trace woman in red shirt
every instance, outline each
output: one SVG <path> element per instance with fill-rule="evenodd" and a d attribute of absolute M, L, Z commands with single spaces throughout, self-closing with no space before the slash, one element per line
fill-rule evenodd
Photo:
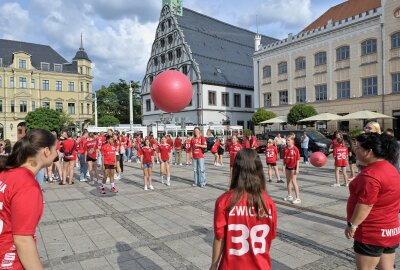
<path fill-rule="evenodd" d="M 238 143 L 238 139 L 237 135 L 233 135 L 231 139 L 232 140 L 232 144 L 229 147 L 228 152 L 229 150 L 230 160 L 230 178 L 232 177 L 232 173 L 233 169 L 234 161 L 237 154 L 243 147 L 242 145 Z M 230 181 L 229 184 L 230 186 Z"/>
<path fill-rule="evenodd" d="M 378 269 L 392 269 L 395 261 L 395 253 L 400 241 L 400 229 L 398 216 L 400 204 L 400 176 L 395 166 L 399 157 L 399 146 L 395 138 L 385 134 L 369 133 L 371 134 L 363 134 L 357 137 L 357 144 L 355 150 L 356 156 L 366 167 L 351 181 L 349 186 L 350 194 L 347 204 L 347 217 L 348 225 L 345 230 L 345 234 L 348 239 L 353 238 L 357 269 L 374 269 L 379 264 Z"/>
<path fill-rule="evenodd" d="M 41 129 L 33 129 L 24 137 L 15 144 L 12 153 L 5 159 L 0 162 L 0 269 L 43 269 L 37 249 L 35 237 L 35 231 L 43 212 L 43 200 L 41 188 L 35 178 L 40 169 L 49 166 L 53 161 L 57 155 L 56 144 L 56 138 L 48 131 Z"/>
<path fill-rule="evenodd" d="M 249 149 L 243 149 L 238 152 L 234 162 L 233 170 L 233 174 L 229 191 L 220 196 L 215 203 L 214 222 L 214 237 L 211 270 L 221 269 L 225 270 L 254 269 L 271 269 L 271 262 L 269 253 L 272 241 L 276 237 L 277 221 L 277 213 L 275 204 L 267 194 L 265 188 L 265 181 L 262 163 L 256 151 Z"/>
<path fill-rule="evenodd" d="M 186 135 L 185 144 L 186 160 L 186 165 L 188 165 L 192 164 L 191 143 L 191 138 L 189 134 Z"/>
<path fill-rule="evenodd" d="M 283 164 L 285 167 L 285 172 L 287 183 L 288 195 L 284 199 L 285 201 L 289 201 L 293 203 L 293 204 L 297 204 L 301 203 L 298 184 L 297 183 L 297 175 L 299 174 L 300 154 L 298 149 L 295 145 L 295 136 L 291 134 L 292 135 L 288 135 L 286 140 L 287 146 L 283 150 Z M 296 199 L 293 198 L 292 193 L 292 186 L 295 189 Z"/>
<path fill-rule="evenodd" d="M 220 141 L 217 136 L 215 139 L 215 141 L 211 149 L 211 153 L 215 156 L 214 161 L 214 166 L 220 166 L 219 161 L 219 157 L 218 150 L 220 146 Z"/>
<path fill-rule="evenodd" d="M 161 138 L 161 142 L 157 149 L 158 155 L 158 157 L 161 163 L 160 168 L 161 183 L 164 184 L 164 171 L 166 171 L 167 180 L 166 183 L 167 186 L 170 186 L 170 156 L 172 148 L 170 144 L 167 143 L 167 139 L 165 135 Z"/>
<path fill-rule="evenodd" d="M 85 147 L 87 151 L 87 157 L 86 159 L 88 164 L 90 180 L 91 181 L 93 182 L 93 172 L 95 173 L 97 183 L 99 180 L 99 176 L 97 168 L 98 145 L 97 139 L 95 137 L 93 133 L 89 133 L 89 139 L 85 142 L 86 146 Z"/>
<path fill-rule="evenodd" d="M 335 175 L 336 183 L 331 186 L 334 187 L 340 187 L 340 180 L 339 173 L 341 169 L 345 181 L 345 185 L 348 186 L 348 182 L 349 180 L 347 174 L 347 169 L 348 161 L 347 163 L 348 157 L 348 151 L 347 147 L 342 145 L 343 141 L 342 137 L 337 139 L 338 146 L 335 147 L 334 150 L 333 154 L 335 162 Z"/>
<path fill-rule="evenodd" d="M 205 163 L 204 157 L 203 150 L 207 148 L 207 145 L 205 137 L 201 135 L 200 129 L 196 126 L 194 129 L 194 135 L 191 141 L 192 156 L 194 173 L 194 183 L 192 186 L 196 186 L 200 183 L 200 187 L 204 188 L 206 184 Z"/>
<path fill-rule="evenodd" d="M 268 167 L 268 172 L 269 178 L 268 182 L 272 182 L 272 170 L 274 170 L 275 174 L 275 175 L 277 178 L 277 183 L 283 183 L 283 182 L 280 178 L 280 176 L 277 164 L 278 154 L 278 150 L 276 146 L 274 145 L 274 141 L 271 139 L 269 139 L 268 142 L 268 146 L 265 151 L 266 158 L 266 162 Z"/>
<path fill-rule="evenodd" d="M 141 168 L 143 169 L 144 175 L 144 190 L 147 190 L 147 183 L 149 183 L 149 189 L 154 191 L 154 187 L 152 185 L 152 169 L 154 165 L 154 157 L 153 159 L 154 154 L 154 150 L 150 145 L 150 141 L 147 137 L 145 140 L 145 146 L 141 148 L 142 155 L 141 156 Z"/>
<path fill-rule="evenodd" d="M 114 177 L 116 162 L 116 158 L 117 148 L 115 145 L 114 139 L 113 135 L 107 135 L 106 138 L 106 143 L 104 144 L 103 145 L 101 150 L 103 158 L 102 161 L 103 178 L 101 190 L 101 194 L 106 194 L 105 187 L 106 182 L 108 177 L 110 178 L 111 186 L 111 190 L 113 193 L 117 193 L 118 191 L 115 187 L 115 181 Z"/>
<path fill-rule="evenodd" d="M 175 153 L 175 165 L 176 165 L 182 166 L 182 140 L 179 133 L 175 139 L 174 143 Z"/>
<path fill-rule="evenodd" d="M 75 141 L 75 140 L 72 139 L 72 132 L 68 130 L 67 135 L 67 139 L 62 140 L 63 158 L 63 166 L 62 181 L 58 184 L 61 185 L 66 185 L 66 180 L 68 172 L 69 174 L 69 183 L 70 185 L 74 184 L 73 178 L 74 174 L 74 167 L 76 160 L 76 153 L 77 155 L 76 149 L 77 145 Z"/>

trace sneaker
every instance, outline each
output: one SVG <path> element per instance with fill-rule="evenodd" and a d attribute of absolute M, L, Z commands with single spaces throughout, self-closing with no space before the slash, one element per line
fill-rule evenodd
<path fill-rule="evenodd" d="M 81 179 L 80 178 L 80 182 L 87 182 L 87 179 L 85 178 Z"/>
<path fill-rule="evenodd" d="M 206 184 L 201 184 L 200 188 L 201 186 L 201 188 L 205 188 Z"/>
<path fill-rule="evenodd" d="M 179 166 L 182 166 L 182 163 L 180 163 Z"/>
<path fill-rule="evenodd" d="M 101 188 L 100 193 L 102 194 L 106 194 L 105 188 Z"/>
<path fill-rule="evenodd" d="M 164 184 L 164 179 L 165 178 L 161 177 L 161 183 Z"/>
<path fill-rule="evenodd" d="M 120 180 L 121 178 L 121 176 L 117 174 L 115 177 L 116 180 Z"/>
<path fill-rule="evenodd" d="M 294 200 L 294 198 L 293 197 L 288 195 L 289 196 L 287 196 L 284 198 L 282 199 L 285 201 L 290 201 L 290 202 Z"/>
<path fill-rule="evenodd" d="M 169 186 L 170 186 L 170 182 L 171 181 L 167 180 L 166 185 Z"/>
<path fill-rule="evenodd" d="M 149 185 L 149 189 L 152 190 L 154 190 L 154 187 L 151 185 Z"/>
<path fill-rule="evenodd" d="M 279 183 L 284 183 L 284 181 L 280 179 L 276 182 Z"/>
<path fill-rule="evenodd" d="M 118 190 L 114 187 L 112 187 L 111 190 L 111 192 L 116 193 L 118 193 Z"/>
<path fill-rule="evenodd" d="M 339 184 L 334 183 L 336 184 L 334 184 L 330 186 L 335 188 L 338 187 L 342 186 Z"/>
<path fill-rule="evenodd" d="M 270 179 L 267 181 L 271 183 L 273 181 Z"/>
<path fill-rule="evenodd" d="M 197 184 L 192 184 L 192 187 L 197 187 Z"/>
<path fill-rule="evenodd" d="M 301 203 L 301 199 L 297 198 L 291 202 L 293 203 L 291 204 L 300 204 Z"/>
<path fill-rule="evenodd" d="M 144 189 L 145 191 L 148 190 L 147 186 L 144 186 Z"/>

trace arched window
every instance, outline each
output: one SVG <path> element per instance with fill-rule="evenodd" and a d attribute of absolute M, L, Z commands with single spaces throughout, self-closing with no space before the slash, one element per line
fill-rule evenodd
<path fill-rule="evenodd" d="M 295 61 L 295 67 L 296 71 L 298 70 L 302 70 L 306 68 L 306 58 L 304 57 L 298 57 Z"/>
<path fill-rule="evenodd" d="M 278 64 L 278 74 L 286 74 L 287 72 L 287 62 L 282 62 Z"/>
<path fill-rule="evenodd" d="M 377 40 L 375 39 L 368 39 L 361 43 L 361 55 L 363 55 L 375 53 L 377 52 Z"/>
<path fill-rule="evenodd" d="M 343 46 L 336 49 L 336 61 L 338 61 L 345 60 L 350 58 L 350 47 L 348 46 Z"/>
<path fill-rule="evenodd" d="M 181 48 L 177 48 L 176 50 L 176 54 L 177 58 L 180 58 L 182 54 L 182 52 Z"/>
<path fill-rule="evenodd" d="M 156 56 L 153 60 L 154 62 L 154 66 L 158 66 L 158 59 Z"/>
<path fill-rule="evenodd" d="M 391 37 L 391 47 L 392 49 L 399 48 L 400 48 L 400 32 L 398 32 L 394 33 Z"/>
<path fill-rule="evenodd" d="M 162 39 L 160 41 L 160 46 L 163 48 L 165 45 L 165 41 L 166 40 Z"/>
<path fill-rule="evenodd" d="M 323 52 L 319 52 L 315 54 L 315 64 L 316 66 L 321 65 L 323 65 L 327 63 L 326 53 L 324 50 Z"/>
<path fill-rule="evenodd" d="M 168 35 L 168 44 L 172 44 L 173 40 L 173 36 L 172 35 Z"/>
<path fill-rule="evenodd" d="M 165 62 L 165 56 L 163 53 L 161 56 L 161 63 L 164 64 Z"/>
<path fill-rule="evenodd" d="M 164 31 L 165 29 L 165 25 L 163 21 L 161 24 L 161 31 Z"/>
<path fill-rule="evenodd" d="M 171 61 L 173 60 L 173 53 L 174 52 L 170 51 L 168 53 L 168 60 Z"/>

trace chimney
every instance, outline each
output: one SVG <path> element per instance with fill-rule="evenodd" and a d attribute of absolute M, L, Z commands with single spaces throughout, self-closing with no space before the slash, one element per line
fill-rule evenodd
<path fill-rule="evenodd" d="M 257 34 L 255 37 L 255 51 L 258 51 L 260 49 L 261 43 L 261 35 Z"/>

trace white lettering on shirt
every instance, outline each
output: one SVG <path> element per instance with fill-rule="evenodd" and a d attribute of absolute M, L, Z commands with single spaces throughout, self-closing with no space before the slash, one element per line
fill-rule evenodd
<path fill-rule="evenodd" d="M 254 207 L 240 206 L 235 206 L 230 210 L 229 215 L 230 216 L 246 216 L 255 217 L 256 215 L 256 213 Z M 271 209 L 268 209 L 268 215 L 266 215 L 264 210 L 262 209 L 264 208 L 260 208 L 258 212 L 260 217 L 267 217 L 271 219 L 272 217 L 272 213 Z"/>
<path fill-rule="evenodd" d="M 1 181 L 0 182 L 0 192 L 4 193 L 7 185 Z"/>
<path fill-rule="evenodd" d="M 392 237 L 397 235 L 400 234 L 400 225 L 399 227 L 390 229 L 381 229 L 382 233 L 382 237 Z"/>

